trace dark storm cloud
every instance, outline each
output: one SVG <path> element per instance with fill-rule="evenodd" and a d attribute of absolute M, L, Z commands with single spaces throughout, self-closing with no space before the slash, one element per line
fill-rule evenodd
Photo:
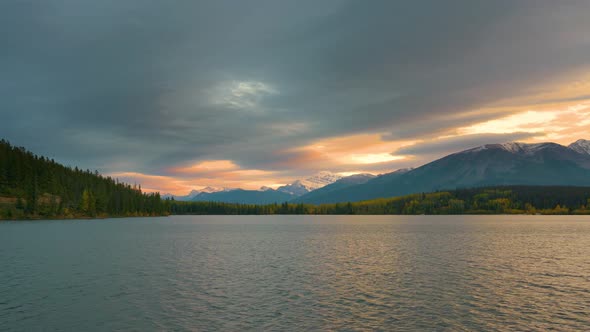
<path fill-rule="evenodd" d="M 421 1 L 405 2 L 383 1 L 204 1 L 15 1 L 0 1 L 0 136 L 61 161 L 110 172 L 130 170 L 162 174 L 168 166 L 204 159 L 231 159 L 242 167 L 271 169 L 285 158 L 281 151 L 327 137 L 367 132 L 384 133 L 387 139 L 414 138 L 431 135 L 434 131 L 498 117 L 493 113 L 462 116 L 458 114 L 515 96 L 538 83 L 588 65 L 590 23 L 586 17 L 590 4 L 585 1 Z"/>

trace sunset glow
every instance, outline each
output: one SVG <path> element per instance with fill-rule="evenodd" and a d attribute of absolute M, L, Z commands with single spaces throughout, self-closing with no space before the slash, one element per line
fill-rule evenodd
<path fill-rule="evenodd" d="M 182 194 L 208 186 L 253 189 L 275 187 L 325 171 L 341 174 L 367 173 L 380 174 L 422 165 L 450 153 L 487 143 L 551 141 L 565 145 L 581 138 L 590 138 L 590 64 L 587 56 L 590 25 L 581 4 L 467 3 L 455 7 L 437 3 L 434 9 L 385 3 L 386 11 L 354 2 L 328 2 L 287 6 L 261 2 L 253 12 L 245 2 L 227 7 L 188 2 L 170 7 L 162 3 L 140 3 L 132 15 L 125 6 L 108 3 L 94 6 L 57 4 L 41 8 L 37 17 L 19 6 L 4 8 L 7 52 L 1 64 L 5 84 L 0 84 L 5 115 L 0 124 L 2 137 L 69 165 L 76 165 L 143 185 L 144 190 Z M 11 17 L 28 17 L 26 35 L 15 37 Z M 455 15 L 458 8 L 469 8 L 473 19 Z M 406 19 L 399 22 L 390 15 L 403 12 Z"/>

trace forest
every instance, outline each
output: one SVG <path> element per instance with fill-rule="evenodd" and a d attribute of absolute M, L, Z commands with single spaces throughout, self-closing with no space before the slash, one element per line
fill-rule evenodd
<path fill-rule="evenodd" d="M 507 186 L 503 187 L 476 188 L 415 194 L 397 197 L 371 200 L 366 201 L 316 205 L 283 203 L 279 204 L 261 205 L 236 204 L 216 202 L 171 202 L 171 214 L 274 214 L 334 214 L 338 215 L 345 214 L 375 215 L 390 214 L 410 215 L 431 214 L 580 214 L 590 214 L 590 187 L 548 186 Z"/>
<path fill-rule="evenodd" d="M 28 219 L 95 218 L 147 216 L 219 214 L 223 215 L 312 214 L 367 214 L 407 214 L 411 215 L 428 214 L 590 214 L 590 187 L 552 186 L 513 186 L 459 189 L 356 202 L 316 205 L 281 202 L 265 205 L 255 205 L 213 202 L 183 202 L 160 198 L 160 193 L 142 193 L 141 186 L 122 183 L 115 179 L 103 176 L 96 172 L 63 166 L 53 160 L 32 153 L 21 147 L 16 147 L 4 140 L 0 140 L 0 219 Z"/>
<path fill-rule="evenodd" d="M 142 216 L 158 216 L 167 215 L 170 210 L 169 202 L 161 199 L 158 193 L 150 194 L 142 193 L 140 186 L 132 186 L 94 172 L 64 166 L 42 156 L 37 156 L 21 147 L 16 147 L 4 140 L 0 140 L 0 219 L 44 219 L 67 218 L 92 218 Z"/>

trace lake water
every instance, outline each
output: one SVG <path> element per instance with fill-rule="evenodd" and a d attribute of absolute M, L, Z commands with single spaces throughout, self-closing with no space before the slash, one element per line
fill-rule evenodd
<path fill-rule="evenodd" d="M 410 331 L 450 330 L 454 331 L 539 330 L 590 330 L 590 218 L 568 216 L 181 216 L 164 218 L 142 218 L 70 221 L 0 222 L 0 330 L 139 330 L 363 330 L 372 329 Z"/>

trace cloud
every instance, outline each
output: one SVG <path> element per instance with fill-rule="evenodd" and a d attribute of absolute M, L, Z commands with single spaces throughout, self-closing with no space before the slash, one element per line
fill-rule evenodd
<path fill-rule="evenodd" d="M 149 192 L 154 192 L 158 191 L 162 193 L 170 193 L 183 195 L 191 191 L 194 187 L 182 180 L 172 177 L 152 175 L 133 172 L 120 172 L 118 173 L 111 173 L 107 175 L 120 181 L 131 184 L 140 184 L 142 191 Z"/>
<path fill-rule="evenodd" d="M 236 109 L 259 110 L 261 100 L 266 96 L 278 93 L 279 92 L 266 83 L 254 81 L 232 81 L 221 83 L 210 91 L 209 91 L 211 102 L 217 105 L 225 106 Z"/>
<path fill-rule="evenodd" d="M 372 154 L 351 154 L 350 156 L 352 163 L 365 164 L 370 164 L 381 163 L 399 160 L 405 159 L 405 156 L 398 156 L 386 153 L 376 153 Z"/>
<path fill-rule="evenodd" d="M 520 132 L 515 133 L 505 134 L 477 134 L 458 136 L 436 139 L 418 143 L 397 149 L 393 154 L 398 155 L 436 155 L 452 153 L 483 145 L 487 144 L 502 143 L 514 141 L 524 140 L 532 138 L 535 134 Z"/>
<path fill-rule="evenodd" d="M 510 133 L 520 131 L 525 131 L 539 134 L 544 134 L 542 126 L 549 122 L 553 122 L 558 115 L 553 112 L 548 112 L 526 111 L 528 112 L 519 113 L 508 116 L 504 118 L 497 119 L 475 124 L 464 128 L 459 128 L 459 132 L 463 134 L 469 134 L 485 132 L 486 133 Z"/>
<path fill-rule="evenodd" d="M 161 176 L 184 177 L 188 174 L 168 174 L 172 167 L 189 167 L 200 161 L 230 160 L 241 169 L 272 172 L 266 179 L 272 183 L 326 169 L 344 172 L 361 169 L 381 171 L 422 160 L 418 158 L 380 162 L 385 155 L 407 143 L 460 134 L 459 128 L 468 128 L 531 110 L 539 112 L 548 103 L 577 104 L 587 101 L 590 43 L 587 1 L 505 1 L 475 2 L 467 0 L 398 2 L 314 1 L 308 0 L 275 2 L 267 0 L 196 2 L 53 0 L 30 2 L 8 0 L 0 2 L 0 70 L 0 136 L 62 162 L 107 173 L 131 172 Z M 545 137 L 566 141 L 573 133 L 581 135 L 587 127 L 561 125 L 544 127 Z M 486 129 L 480 127 L 469 133 L 482 134 Z M 242 174 L 243 184 L 249 183 L 248 175 Z M 312 147 L 326 143 L 324 150 Z"/>
<path fill-rule="evenodd" d="M 212 173 L 210 172 L 226 171 L 235 170 L 239 168 L 233 161 L 229 160 L 205 160 L 189 166 L 172 167 L 167 171 L 172 174 L 189 174 L 194 175 Z"/>
<path fill-rule="evenodd" d="M 286 177 L 279 173 L 260 170 L 244 169 L 234 169 L 232 170 L 219 170 L 208 173 L 196 174 L 186 174 L 156 175 L 137 172 L 118 172 L 108 173 L 107 175 L 127 183 L 132 183 L 141 184 L 142 190 L 150 192 L 159 191 L 163 193 L 169 193 L 181 195 L 185 195 L 194 189 L 201 189 L 207 186 L 252 189 L 256 190 L 263 186 L 270 184 L 276 185 L 283 184 L 293 181 L 290 177 Z"/>

